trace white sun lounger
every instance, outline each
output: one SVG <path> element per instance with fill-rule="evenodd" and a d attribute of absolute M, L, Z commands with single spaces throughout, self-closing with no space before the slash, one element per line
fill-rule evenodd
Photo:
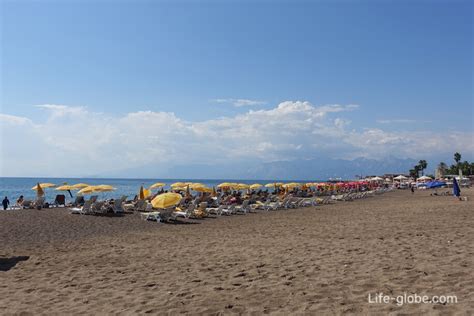
<path fill-rule="evenodd" d="M 162 220 L 161 218 L 161 214 L 159 211 L 156 211 L 152 212 L 141 212 L 141 217 L 143 220 L 152 221 L 160 222 Z"/>
<path fill-rule="evenodd" d="M 195 208 L 195 205 L 191 203 L 186 209 L 187 210 L 181 211 L 176 211 L 176 209 L 173 213 L 173 215 L 176 219 L 176 217 L 182 217 L 186 219 L 187 219 L 193 216 Z"/>
<path fill-rule="evenodd" d="M 91 209 L 92 203 L 89 199 L 88 201 L 85 201 L 84 205 L 81 207 L 76 207 L 68 209 L 70 210 L 72 214 L 83 214 L 81 215 L 89 214 L 91 213 Z"/>

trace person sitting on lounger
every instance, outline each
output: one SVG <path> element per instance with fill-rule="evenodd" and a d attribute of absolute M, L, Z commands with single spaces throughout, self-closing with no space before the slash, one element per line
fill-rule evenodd
<path fill-rule="evenodd" d="M 19 195 L 21 196 L 16 200 L 16 206 L 18 206 L 21 210 L 23 207 L 24 199 L 23 195 Z"/>

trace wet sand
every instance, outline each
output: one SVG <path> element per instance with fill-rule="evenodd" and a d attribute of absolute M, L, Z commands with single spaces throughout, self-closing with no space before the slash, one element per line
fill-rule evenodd
<path fill-rule="evenodd" d="M 178 224 L 162 224 L 142 221 L 136 213 L 117 218 L 71 215 L 65 209 L 12 211 L 0 212 L 0 309 L 2 314 L 130 314 L 141 313 L 164 314 L 192 313 L 211 314 L 352 314 L 374 314 L 385 313 L 417 315 L 423 313 L 445 315 L 474 313 L 474 190 L 463 190 L 470 200 L 464 203 L 447 196 L 429 196 L 429 192 L 397 191 L 367 199 L 308 208 L 193 220 Z M 381 292 L 394 296 L 406 294 L 430 295 L 457 295 L 458 304 L 407 304 L 400 307 L 393 303 L 368 304 L 368 295 Z"/>

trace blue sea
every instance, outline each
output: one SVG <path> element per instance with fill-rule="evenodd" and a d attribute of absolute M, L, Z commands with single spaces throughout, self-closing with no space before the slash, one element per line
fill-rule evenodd
<path fill-rule="evenodd" d="M 38 183 L 53 183 L 57 185 L 83 183 L 94 185 L 106 184 L 111 185 L 117 189 L 111 192 L 94 193 L 101 199 L 105 199 L 120 197 L 126 194 L 130 200 L 138 193 L 142 184 L 145 188 L 157 182 L 162 182 L 168 184 L 163 188 L 166 190 L 170 188 L 169 185 L 176 182 L 199 182 L 211 187 L 215 186 L 223 182 L 234 182 L 250 184 L 257 183 L 264 184 L 276 181 L 268 180 L 252 180 L 218 179 L 213 180 L 197 179 L 125 179 L 76 178 L 20 178 L 0 177 L 0 196 L 2 200 L 6 195 L 13 205 L 17 199 L 21 194 L 27 199 L 34 199 L 37 192 L 31 189 Z M 68 192 L 58 191 L 53 188 L 45 188 L 46 201 L 53 201 L 57 194 L 65 194 L 67 201 L 72 201 L 75 197 L 76 191 L 72 191 L 73 199 L 69 196 Z M 290 181 L 281 181 L 285 183 Z M 303 181 L 295 181 L 298 182 L 305 182 Z"/>

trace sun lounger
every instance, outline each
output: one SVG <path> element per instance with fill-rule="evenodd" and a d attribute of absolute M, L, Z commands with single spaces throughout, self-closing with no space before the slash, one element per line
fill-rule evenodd
<path fill-rule="evenodd" d="M 160 222 L 161 220 L 160 212 L 159 211 L 156 211 L 152 212 L 141 212 L 141 218 L 145 220 Z"/>
<path fill-rule="evenodd" d="M 176 218 L 175 214 L 174 216 L 175 207 L 170 208 L 166 209 L 165 209 L 159 212 L 161 222 L 167 222 L 171 219 L 175 220 Z"/>
<path fill-rule="evenodd" d="M 71 213 L 74 214 L 83 214 L 81 215 L 91 214 L 91 210 L 92 202 L 90 201 L 86 201 L 82 207 L 78 207 L 70 208 Z"/>
<path fill-rule="evenodd" d="M 248 213 L 250 211 L 249 200 L 244 200 L 242 204 L 243 205 L 239 205 L 235 206 L 235 210 L 233 211 L 237 212 Z"/>
<path fill-rule="evenodd" d="M 32 208 L 33 202 L 34 201 L 29 200 L 25 200 L 22 205 L 23 210 L 24 209 L 28 209 Z"/>
<path fill-rule="evenodd" d="M 103 201 L 99 201 L 92 204 L 91 211 L 92 211 L 94 215 L 104 215 L 108 213 L 108 209 L 105 207 L 104 206 L 105 202 Z"/>
<path fill-rule="evenodd" d="M 123 204 L 127 197 L 128 196 L 123 196 L 119 199 L 114 200 L 113 207 L 112 205 L 112 210 L 114 214 L 123 214 L 124 212 Z"/>
<path fill-rule="evenodd" d="M 142 212 L 151 211 L 151 208 L 148 207 L 148 204 L 146 200 L 138 200 L 135 205 L 133 209 L 135 211 Z"/>
<path fill-rule="evenodd" d="M 57 207 L 61 206 L 65 207 L 66 202 L 65 201 L 65 195 L 61 195 L 56 195 L 54 202 L 49 206 L 52 206 Z"/>
<path fill-rule="evenodd" d="M 265 202 L 264 209 L 264 210 L 268 211 L 273 210 L 277 210 L 281 208 L 282 208 L 282 204 L 278 201 L 273 202 L 268 200 Z"/>
<path fill-rule="evenodd" d="M 219 215 L 232 215 L 234 213 L 235 209 L 235 205 L 225 206 L 227 205 L 222 205 L 220 206 L 219 207 Z"/>
<path fill-rule="evenodd" d="M 193 216 L 194 214 L 195 208 L 194 204 L 191 203 L 184 211 L 176 211 L 176 209 L 173 213 L 173 215 L 176 219 L 176 217 L 182 217 L 186 219 L 187 219 Z"/>
<path fill-rule="evenodd" d="M 45 198 L 41 196 L 42 197 L 38 197 L 33 204 L 33 207 L 39 209 L 41 209 L 43 207 L 45 200 Z"/>
<path fill-rule="evenodd" d="M 198 206 L 194 212 L 198 217 L 204 217 L 208 216 L 207 208 L 208 204 L 207 202 L 201 202 Z"/>
<path fill-rule="evenodd" d="M 78 207 L 84 205 L 85 201 L 83 196 L 76 196 L 75 200 L 72 204 L 73 207 Z"/>
<path fill-rule="evenodd" d="M 222 210 L 225 208 L 223 207 L 225 206 L 221 205 L 217 207 L 208 207 L 206 210 L 209 214 L 222 215 Z"/>

